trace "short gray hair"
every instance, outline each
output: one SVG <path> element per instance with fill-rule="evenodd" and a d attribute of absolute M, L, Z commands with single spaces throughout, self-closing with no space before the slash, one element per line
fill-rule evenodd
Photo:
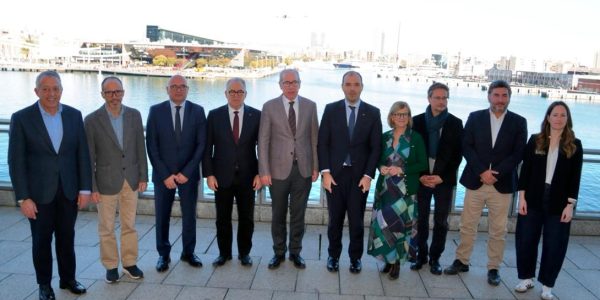
<path fill-rule="evenodd" d="M 48 71 L 44 71 L 39 74 L 36 79 L 36 88 L 39 88 L 42 80 L 47 77 L 52 77 L 56 79 L 60 88 L 62 89 L 62 85 L 60 76 L 59 75 L 56 71 L 52 70 L 46 70 Z"/>
<path fill-rule="evenodd" d="M 237 82 L 241 84 L 244 90 L 246 90 L 246 85 L 245 80 L 239 77 L 232 77 L 234 78 L 230 78 L 226 83 L 226 89 L 225 91 L 229 90 L 231 84 L 232 84 L 235 82 Z"/>
<path fill-rule="evenodd" d="M 294 73 L 297 81 L 300 81 L 300 77 L 299 72 L 295 69 L 285 69 L 280 72 L 279 80 L 280 84 L 283 80 L 283 77 L 285 73 Z"/>

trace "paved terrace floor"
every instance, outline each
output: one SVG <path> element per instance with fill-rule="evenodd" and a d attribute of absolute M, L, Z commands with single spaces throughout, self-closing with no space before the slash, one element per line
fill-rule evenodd
<path fill-rule="evenodd" d="M 171 225 L 171 238 L 174 243 L 170 268 L 166 273 L 157 273 L 154 268 L 158 255 L 155 249 L 154 216 L 137 216 L 137 226 L 139 237 L 139 267 L 145 272 L 145 279 L 137 281 L 123 276 L 117 284 L 107 284 L 104 280 L 105 271 L 99 260 L 99 241 L 97 231 L 97 215 L 93 212 L 80 212 L 77 222 L 76 234 L 77 278 L 89 291 L 78 299 L 283 299 L 287 300 L 302 299 L 499 299 L 539 299 L 541 285 L 537 282 L 534 289 L 524 294 L 517 294 L 512 289 L 518 280 L 515 264 L 514 235 L 508 235 L 504 261 L 501 270 L 503 282 L 496 288 L 486 283 L 486 233 L 479 236 L 473 255 L 470 272 L 454 276 L 430 274 L 427 267 L 418 272 L 410 270 L 408 263 L 402 266 L 399 280 L 391 281 L 384 275 L 378 274 L 383 264 L 368 256 L 363 256 L 363 272 L 357 275 L 348 272 L 349 262 L 347 257 L 342 257 L 339 273 L 329 273 L 325 268 L 327 251 L 326 226 L 307 226 L 302 254 L 308 264 L 305 270 L 297 270 L 288 259 L 278 270 L 267 270 L 267 264 L 272 255 L 270 231 L 270 226 L 267 222 L 256 224 L 251 255 L 254 261 L 253 267 L 242 267 L 234 254 L 234 259 L 222 267 L 214 268 L 210 263 L 219 254 L 216 243 L 214 219 L 198 219 L 196 252 L 204 262 L 204 268 L 194 268 L 179 261 L 181 220 L 173 217 Z M 37 299 L 38 293 L 31 256 L 31 239 L 28 221 L 13 207 L 0 207 L 0 299 Z M 571 238 L 566 260 L 554 291 L 560 299 L 600 299 L 600 237 L 575 236 Z M 458 232 L 450 232 L 441 262 L 445 267 L 452 262 L 458 239 Z M 53 284 L 58 299 L 76 299 L 74 295 L 58 288 L 58 279 L 55 262 Z"/>

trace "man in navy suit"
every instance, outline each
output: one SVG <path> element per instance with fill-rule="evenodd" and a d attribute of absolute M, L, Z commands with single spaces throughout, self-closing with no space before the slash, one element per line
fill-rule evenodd
<path fill-rule="evenodd" d="M 473 248 L 479 222 L 484 206 L 488 207 L 488 275 L 488 284 L 498 286 L 501 280 L 498 269 L 503 259 L 507 221 L 507 217 L 512 197 L 517 187 L 517 167 L 521 160 L 527 137 L 527 126 L 526 121 L 523 117 L 507 110 L 510 101 L 511 91 L 510 85 L 505 81 L 499 80 L 491 83 L 488 90 L 489 109 L 471 112 L 465 125 L 463 144 L 463 154 L 467 163 L 459 182 L 466 187 L 466 191 L 460 225 L 460 243 L 456 251 L 456 258 L 452 265 L 443 270 L 447 274 L 455 274 L 469 271 L 469 261 Z"/>
<path fill-rule="evenodd" d="M 30 224 L 32 239 L 33 262 L 39 287 L 39 299 L 56 299 L 51 286 L 53 260 L 51 246 L 54 235 L 61 289 L 68 289 L 75 294 L 82 294 L 86 292 L 85 287 L 75 280 L 76 262 L 74 247 L 75 225 L 78 209 L 86 206 L 89 200 L 92 187 L 92 175 L 87 142 L 81 113 L 72 107 L 61 104 L 62 87 L 60 77 L 55 71 L 46 71 L 37 75 L 35 92 L 39 99 L 36 103 L 17 112 L 12 115 L 10 126 L 8 158 L 9 170 L 14 192 L 22 214 L 28 218 Z"/>
<path fill-rule="evenodd" d="M 194 253 L 196 241 L 196 212 L 199 182 L 200 178 L 200 165 L 206 141 L 206 119 L 203 107 L 186 99 L 189 87 L 185 78 L 179 75 L 174 75 L 168 82 L 166 89 L 170 99 L 159 104 L 153 105 L 150 110 L 147 122 L 147 135 L 146 140 L 148 153 L 153 169 L 152 179 L 154 184 L 156 224 L 156 240 L 159 257 L 156 267 L 157 271 L 163 272 L 168 269 L 170 260 L 169 222 L 176 189 L 179 194 L 182 217 L 182 237 L 183 249 L 180 260 L 188 262 L 193 267 L 202 267 L 202 262 Z"/>
<path fill-rule="evenodd" d="M 362 268 L 361 259 L 364 248 L 364 214 L 366 206 L 366 201 L 372 180 L 375 176 L 375 172 L 380 154 L 382 129 L 381 118 L 379 109 L 362 101 L 360 97 L 363 88 L 362 77 L 358 72 L 350 71 L 343 75 L 342 86 L 345 98 L 327 105 L 323 115 L 318 137 L 318 150 L 319 166 L 322 176 L 322 183 L 327 193 L 328 215 L 329 215 L 328 236 L 329 241 L 327 269 L 331 272 L 337 271 L 339 267 L 339 259 L 342 249 L 342 233 L 344 220 L 347 212 L 349 225 L 350 243 L 348 251 L 350 258 L 350 272 L 359 273 Z"/>
<path fill-rule="evenodd" d="M 262 187 L 258 172 L 257 145 L 260 120 L 260 111 L 243 103 L 246 96 L 246 85 L 244 80 L 240 78 L 231 78 L 226 82 L 225 96 L 227 100 L 227 104 L 209 112 L 207 120 L 207 139 L 203 162 L 203 174 L 207 179 L 207 185 L 215 194 L 217 239 L 219 250 L 219 255 L 212 264 L 216 267 L 223 265 L 232 258 L 232 228 L 231 217 L 234 197 L 237 205 L 239 225 L 237 235 L 238 257 L 242 265 L 247 266 L 252 265 L 252 260 L 249 254 L 252 246 L 252 238 L 254 227 L 254 214 L 255 192 Z"/>

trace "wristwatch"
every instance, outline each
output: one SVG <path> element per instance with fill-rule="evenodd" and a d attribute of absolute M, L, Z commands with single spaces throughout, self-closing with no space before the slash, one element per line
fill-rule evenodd
<path fill-rule="evenodd" d="M 21 199 L 17 201 L 18 205 L 21 206 L 24 201 L 24 199 Z"/>

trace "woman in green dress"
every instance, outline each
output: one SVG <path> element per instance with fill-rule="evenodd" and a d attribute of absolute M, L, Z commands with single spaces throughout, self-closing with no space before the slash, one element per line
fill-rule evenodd
<path fill-rule="evenodd" d="M 427 168 L 426 152 L 422 137 L 416 132 L 411 129 L 412 122 L 410 108 L 406 102 L 398 101 L 393 104 L 388 115 L 388 124 L 393 129 L 382 134 L 382 153 L 378 164 L 380 173 L 376 184 L 375 197 L 369 236 L 368 253 L 386 263 L 382 273 L 388 273 L 389 279 L 397 279 L 399 275 L 400 263 L 406 261 L 412 239 L 416 236 L 417 220 L 417 211 L 416 194 L 419 183 L 419 174 Z"/>

